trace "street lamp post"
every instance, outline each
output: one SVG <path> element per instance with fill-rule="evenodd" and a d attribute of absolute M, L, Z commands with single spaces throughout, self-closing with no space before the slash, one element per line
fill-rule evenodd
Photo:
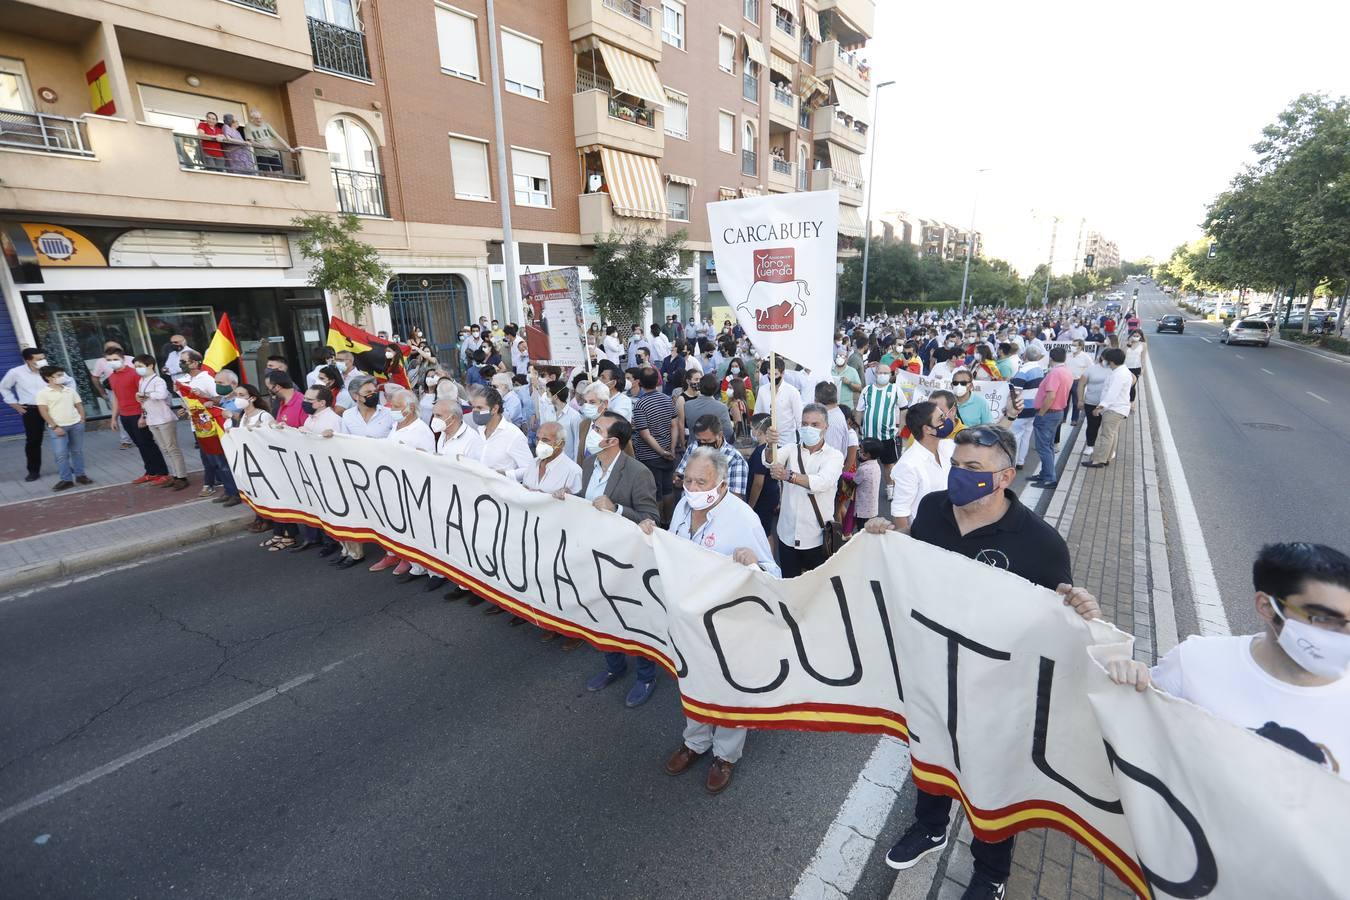
<path fill-rule="evenodd" d="M 991 169 L 985 168 L 976 170 L 974 198 L 972 204 L 971 224 L 967 234 L 966 247 L 966 255 L 960 301 L 958 308 L 958 313 L 964 313 L 964 306 L 966 299 L 969 274 L 973 252 L 973 244 L 979 188 L 979 175 Z"/>
<path fill-rule="evenodd" d="M 498 188 L 503 235 L 503 262 L 505 267 L 504 302 L 507 308 L 504 312 L 505 318 L 518 321 L 521 315 L 519 303 L 519 283 L 516 277 L 514 241 L 511 214 L 511 204 L 514 194 L 508 167 L 504 123 L 502 111 L 501 68 L 496 29 L 494 0 L 487 0 L 486 8 L 490 71 L 492 82 L 493 111 L 498 177 Z"/>
<path fill-rule="evenodd" d="M 878 144 L 877 136 L 879 132 L 879 103 L 881 90 L 896 83 L 894 81 L 886 81 L 876 85 L 875 92 L 873 119 L 871 133 L 871 155 L 869 166 L 865 220 L 865 229 L 860 306 L 860 319 L 865 319 L 865 310 L 867 295 L 867 283 L 870 253 L 871 221 L 870 215 L 873 190 L 873 176 Z"/>

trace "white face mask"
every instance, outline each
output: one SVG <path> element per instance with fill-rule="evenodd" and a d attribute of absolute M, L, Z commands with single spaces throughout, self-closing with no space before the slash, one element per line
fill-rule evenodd
<path fill-rule="evenodd" d="M 597 405 L 592 403 L 586 402 L 581 408 L 581 412 L 584 418 L 593 421 L 599 418 L 599 410 Z"/>
<path fill-rule="evenodd" d="M 425 377 L 425 382 L 428 387 L 434 387 L 438 383 L 439 379 L 436 375 L 429 375 Z"/>
<path fill-rule="evenodd" d="M 843 367 L 846 361 L 846 357 L 842 356 L 836 356 L 834 360 L 836 367 Z"/>
<path fill-rule="evenodd" d="M 687 488 L 684 493 L 690 507 L 696 510 L 705 510 L 718 502 L 720 482 L 712 489 L 707 491 L 697 491 Z"/>
<path fill-rule="evenodd" d="M 883 385 L 889 383 L 891 377 L 891 373 L 889 370 L 879 369 L 876 372 L 876 382 Z"/>
<path fill-rule="evenodd" d="M 963 384 L 954 384 L 952 387 L 953 392 L 959 397 L 964 397 L 969 393 L 970 389 L 969 385 Z"/>
<path fill-rule="evenodd" d="M 429 423 L 429 426 L 434 433 L 439 434 L 445 432 L 448 428 L 446 421 L 438 417 L 432 417 Z"/>
<path fill-rule="evenodd" d="M 110 368 L 114 370 L 120 370 L 124 365 L 124 360 L 119 358 L 117 359 L 110 359 L 106 360 Z"/>
<path fill-rule="evenodd" d="M 135 370 L 138 375 L 142 377 L 146 377 L 151 374 L 151 370 L 147 367 L 142 366 L 136 366 Z"/>
<path fill-rule="evenodd" d="M 1277 619 L 1284 621 L 1277 640 L 1280 647 L 1302 668 L 1311 674 L 1325 678 L 1340 679 L 1350 673 L 1350 636 L 1317 628 L 1308 623 L 1288 618 L 1280 612 L 1277 602 L 1272 598 L 1271 602 Z"/>
<path fill-rule="evenodd" d="M 547 460 L 553 455 L 555 448 L 551 445 L 542 441 L 536 444 L 535 453 L 536 460 Z"/>
<path fill-rule="evenodd" d="M 595 429 L 589 429 L 586 438 L 586 448 L 587 452 L 594 455 L 601 451 L 601 445 L 604 439 Z"/>

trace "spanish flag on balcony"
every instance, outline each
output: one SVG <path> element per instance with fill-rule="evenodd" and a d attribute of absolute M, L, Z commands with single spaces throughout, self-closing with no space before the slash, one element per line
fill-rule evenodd
<path fill-rule="evenodd" d="M 333 316 L 330 321 L 326 344 L 338 352 L 347 351 L 363 358 L 361 368 L 371 371 L 378 377 L 383 377 L 405 387 L 410 387 L 406 373 L 406 358 L 411 348 L 373 335 L 364 330 Z M 386 351 L 390 348 L 394 349 L 394 358 L 389 359 L 371 351 Z"/>
<path fill-rule="evenodd" d="M 240 347 L 235 337 L 227 314 L 222 314 L 217 329 L 203 358 L 202 367 L 213 375 L 241 359 Z M 248 382 L 242 366 L 237 366 L 241 382 Z"/>

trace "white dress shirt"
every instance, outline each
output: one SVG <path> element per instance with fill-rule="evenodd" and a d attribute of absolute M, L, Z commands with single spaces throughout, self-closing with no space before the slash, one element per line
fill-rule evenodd
<path fill-rule="evenodd" d="M 703 525 L 691 533 L 693 511 L 686 498 L 681 498 L 673 513 L 669 530 L 673 534 L 726 557 L 731 557 L 736 549 L 746 548 L 754 552 L 760 569 L 777 577 L 781 572 L 773 556 L 766 533 L 758 516 L 746 502 L 728 492 L 719 502 L 708 510 Z"/>
<path fill-rule="evenodd" d="M 912 518 L 917 511 L 920 501 L 934 491 L 946 490 L 955 443 L 952 439 L 939 440 L 937 456 L 916 441 L 901 456 L 892 471 L 891 476 L 894 492 L 891 507 L 891 516 Z"/>
<path fill-rule="evenodd" d="M 1074 380 L 1076 382 L 1085 375 L 1088 370 L 1094 363 L 1094 357 L 1086 351 L 1072 353 L 1066 361 L 1066 365 L 1069 369 Z"/>
<path fill-rule="evenodd" d="M 181 350 L 172 350 L 166 355 L 165 369 L 170 376 L 178 375 L 183 369 L 181 362 L 181 353 L 192 350 L 192 348 L 186 346 Z"/>
<path fill-rule="evenodd" d="M 10 369 L 0 381 L 0 395 L 3 395 L 4 402 L 26 405 L 36 405 L 37 393 L 48 386 L 45 379 L 25 363 Z M 63 383 L 70 383 L 69 374 Z"/>
<path fill-rule="evenodd" d="M 777 415 L 776 427 L 779 431 L 778 447 L 785 447 L 796 442 L 796 429 L 800 426 L 803 403 L 801 393 L 793 386 L 785 375 L 784 379 L 776 388 L 776 399 L 771 409 L 770 402 L 770 386 L 767 379 L 762 379 L 756 394 L 754 414 L 770 413 L 776 407 Z"/>
<path fill-rule="evenodd" d="M 385 440 L 408 447 L 415 450 L 422 450 L 428 453 L 435 453 L 435 436 L 427 424 L 415 417 L 411 423 L 401 428 L 396 427 L 386 436 Z"/>
<path fill-rule="evenodd" d="M 523 469 L 535 462 L 524 433 L 516 426 L 502 417 L 491 435 L 486 434 L 486 427 L 479 431 L 483 441 L 481 446 L 467 456 L 468 458 L 519 480 L 523 477 Z"/>
<path fill-rule="evenodd" d="M 634 412 L 632 398 L 625 393 L 620 393 L 616 394 L 612 394 L 607 406 L 607 410 L 622 416 L 631 423 L 633 419 Z"/>
<path fill-rule="evenodd" d="M 648 339 L 651 347 L 652 362 L 657 363 L 662 362 L 670 356 L 671 350 L 671 342 L 662 334 L 658 334 Z"/>
<path fill-rule="evenodd" d="M 791 484 L 786 480 L 780 483 L 780 513 L 777 526 L 777 536 L 786 546 L 798 549 L 810 549 L 821 546 L 824 541 L 824 533 L 809 498 L 814 495 L 822 519 L 827 522 L 833 518 L 838 482 L 842 473 L 844 461 L 843 454 L 825 442 L 815 453 L 802 448 L 802 457 L 810 488 Z M 783 450 L 778 457 L 789 471 L 802 474 L 802 466 L 798 464 L 797 444 Z"/>
<path fill-rule="evenodd" d="M 396 424 L 392 414 L 385 406 L 376 406 L 374 412 L 368 421 L 363 418 L 359 407 L 354 406 L 341 414 L 342 433 L 349 435 L 381 439 L 387 437 Z"/>
<path fill-rule="evenodd" d="M 561 489 L 571 494 L 579 494 L 582 486 L 582 468 L 564 453 L 546 464 L 542 477 L 540 473 L 540 463 L 536 460 L 524 469 L 522 483 L 526 488 L 551 493 Z"/>
<path fill-rule="evenodd" d="M 547 395 L 538 403 L 538 421 L 540 426 L 548 422 L 557 422 L 563 431 L 565 440 L 565 453 L 578 462 L 584 457 L 584 447 L 579 438 L 580 425 L 582 418 L 579 412 L 569 405 L 564 405 L 561 412 Z"/>
<path fill-rule="evenodd" d="M 620 364 L 623 359 L 624 348 L 616 336 L 607 334 L 602 340 L 601 347 L 604 357 L 616 365 Z"/>
<path fill-rule="evenodd" d="M 300 430 L 307 433 L 321 435 L 326 431 L 331 431 L 336 434 L 342 432 L 342 418 L 330 408 L 326 407 L 308 416 L 305 422 L 301 425 Z"/>
<path fill-rule="evenodd" d="M 1133 375 L 1126 366 L 1122 365 L 1113 369 L 1107 379 L 1106 385 L 1103 390 L 1099 406 L 1102 411 L 1111 411 L 1127 417 L 1130 411 L 1130 388 L 1133 383 Z"/>
<path fill-rule="evenodd" d="M 475 460 L 480 453 L 483 442 L 481 433 L 466 422 L 462 421 L 459 429 L 454 435 L 444 432 L 438 436 L 436 454 L 456 460 L 466 455 Z"/>
<path fill-rule="evenodd" d="M 597 455 L 590 481 L 586 486 L 584 497 L 587 501 L 592 501 L 603 495 L 604 489 L 618 459 L 621 454 L 617 454 L 607 467 L 603 464 Z"/>

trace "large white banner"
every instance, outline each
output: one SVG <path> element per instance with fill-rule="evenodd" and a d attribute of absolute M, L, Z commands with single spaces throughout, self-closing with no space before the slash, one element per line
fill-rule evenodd
<path fill-rule="evenodd" d="M 1350 856 L 1339 847 L 1350 832 L 1350 785 L 1277 746 L 1180 701 L 1109 684 L 1089 654 L 1129 654 L 1130 637 L 1102 623 L 1084 623 L 1053 594 L 1003 570 L 1007 559 L 992 551 L 977 562 L 897 534 L 857 536 L 825 566 L 794 580 L 780 580 L 662 532 L 646 537 L 632 522 L 573 497 L 557 501 L 484 469 L 373 440 L 270 429 L 228 432 L 223 441 L 238 486 L 258 512 L 269 519 L 317 524 L 338 539 L 368 540 L 455 579 L 511 612 L 601 648 L 647 655 L 678 679 L 685 712 L 704 721 L 747 727 L 887 733 L 909 741 L 913 777 L 925 790 L 959 798 L 977 835 L 995 840 L 1032 827 L 1056 828 L 1085 845 L 1141 897 L 1341 897 L 1350 881 Z"/>
<path fill-rule="evenodd" d="M 951 379 L 947 377 L 919 375 L 900 369 L 893 372 L 894 376 L 911 405 L 926 400 L 937 390 L 951 391 Z M 996 420 L 1001 419 L 1007 406 L 1012 386 L 1006 381 L 984 381 L 976 380 L 972 386 L 974 393 L 985 400 Z"/>
<path fill-rule="evenodd" d="M 831 367 L 837 273 L 839 199 L 836 191 L 779 194 L 711 203 L 707 207 L 718 278 L 722 292 L 758 353 L 763 357 L 774 351 L 820 376 Z"/>

